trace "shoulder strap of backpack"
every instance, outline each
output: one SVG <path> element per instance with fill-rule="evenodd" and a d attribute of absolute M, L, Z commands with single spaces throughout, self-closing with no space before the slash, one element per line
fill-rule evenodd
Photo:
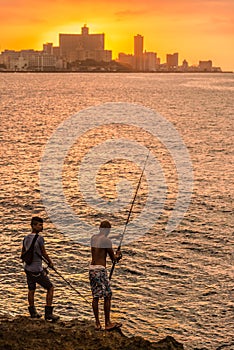
<path fill-rule="evenodd" d="M 28 249 L 29 250 L 33 249 L 32 250 L 34 249 L 34 246 L 39 235 L 37 234 L 39 233 L 36 233 L 30 246 Z"/>

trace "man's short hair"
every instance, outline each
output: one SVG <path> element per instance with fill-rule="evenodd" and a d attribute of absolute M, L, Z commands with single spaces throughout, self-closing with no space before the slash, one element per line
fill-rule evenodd
<path fill-rule="evenodd" d="M 35 225 L 37 223 L 43 223 L 43 219 L 39 217 L 35 216 L 36 217 L 32 217 L 31 222 L 31 226 Z"/>
<path fill-rule="evenodd" d="M 109 221 L 105 220 L 101 222 L 100 227 L 101 228 L 111 228 L 111 225 Z"/>

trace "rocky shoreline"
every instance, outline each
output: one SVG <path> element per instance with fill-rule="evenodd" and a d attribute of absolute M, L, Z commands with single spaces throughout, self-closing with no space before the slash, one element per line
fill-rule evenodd
<path fill-rule="evenodd" d="M 95 331 L 93 323 L 87 320 L 81 320 L 75 319 L 68 321 L 60 321 L 56 323 L 49 323 L 42 319 L 36 320 L 22 316 L 13 318 L 0 318 L 0 350 L 39 350 L 43 349 L 52 350 L 117 350 L 180 350 L 184 349 L 183 345 L 175 340 L 173 337 L 168 337 L 156 342 L 150 342 L 138 336 L 130 337 L 125 336 L 120 329 L 109 332 L 105 331 Z"/>

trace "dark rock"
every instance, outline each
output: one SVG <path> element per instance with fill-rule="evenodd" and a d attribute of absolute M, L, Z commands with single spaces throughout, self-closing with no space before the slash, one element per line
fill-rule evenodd
<path fill-rule="evenodd" d="M 54 350 L 117 350 L 183 350 L 183 345 L 177 342 L 174 338 L 169 336 L 157 342 L 150 342 L 138 336 L 129 338 L 124 335 L 120 329 L 109 332 L 103 331 L 95 331 L 93 323 L 87 320 L 79 320 L 75 319 L 66 322 L 62 321 L 50 324 L 42 319 L 31 319 L 27 317 L 18 317 L 16 318 L 10 318 L 0 319 L 0 346 L 0 350 L 42 350 L 40 349 Z"/>

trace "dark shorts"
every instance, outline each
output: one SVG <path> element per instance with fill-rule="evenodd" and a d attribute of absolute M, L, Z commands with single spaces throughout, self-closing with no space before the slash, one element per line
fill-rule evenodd
<path fill-rule="evenodd" d="M 44 289 L 49 290 L 53 285 L 50 281 L 45 271 L 44 270 L 41 272 L 37 273 L 33 273 L 25 270 L 27 278 L 28 289 L 31 290 L 35 290 L 36 288 L 36 284 L 37 284 L 41 285 Z"/>
<path fill-rule="evenodd" d="M 93 298 L 106 297 L 111 297 L 112 293 L 109 280 L 106 269 L 91 269 L 89 272 L 90 285 L 91 287 Z"/>

